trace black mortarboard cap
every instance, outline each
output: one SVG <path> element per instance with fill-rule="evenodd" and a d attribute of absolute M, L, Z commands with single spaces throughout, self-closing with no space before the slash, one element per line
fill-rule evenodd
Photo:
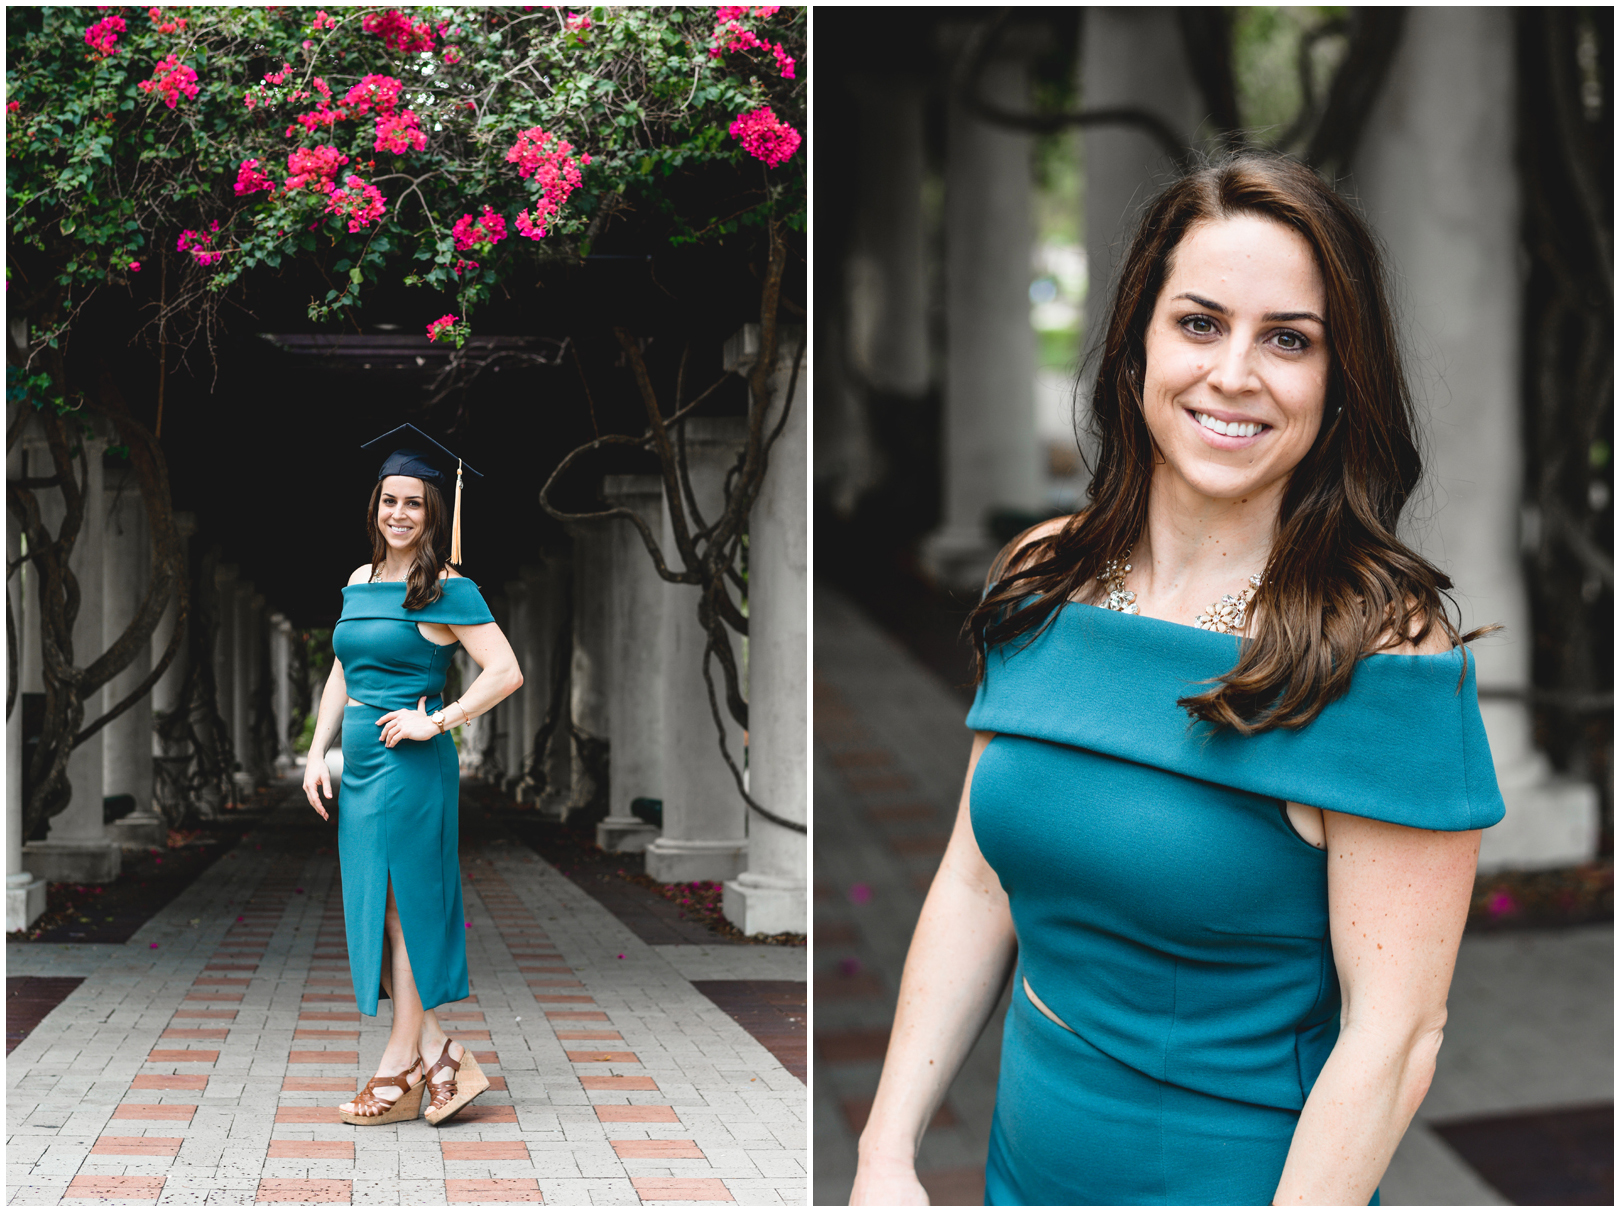
<path fill-rule="evenodd" d="M 413 425 L 405 424 L 363 445 L 362 451 L 373 457 L 383 458 L 377 480 L 393 475 L 414 477 L 434 483 L 442 493 L 450 494 L 454 488 L 458 467 L 466 478 L 477 479 L 482 476 L 443 446 Z"/>
<path fill-rule="evenodd" d="M 480 479 L 482 475 L 413 425 L 405 424 L 361 446 L 362 451 L 373 457 L 384 457 L 377 481 L 392 475 L 415 477 L 434 484 L 444 494 L 454 496 L 452 522 L 451 563 L 459 565 L 461 561 L 461 493 L 463 478 Z"/>

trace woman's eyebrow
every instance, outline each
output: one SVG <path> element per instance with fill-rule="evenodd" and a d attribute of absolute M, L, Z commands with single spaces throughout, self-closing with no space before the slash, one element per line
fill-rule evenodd
<path fill-rule="evenodd" d="M 1294 311 L 1292 312 L 1275 312 L 1264 314 L 1262 320 L 1269 322 L 1283 322 L 1305 320 L 1313 321 L 1325 328 L 1325 321 L 1312 311 Z M 1182 293 L 1173 299 L 1186 299 L 1214 312 L 1225 314 L 1229 311 L 1223 305 L 1191 293 Z"/>

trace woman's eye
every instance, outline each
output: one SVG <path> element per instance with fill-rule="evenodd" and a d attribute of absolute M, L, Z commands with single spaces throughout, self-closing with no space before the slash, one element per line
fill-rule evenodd
<path fill-rule="evenodd" d="M 1309 341 L 1299 332 L 1285 330 L 1277 332 L 1276 342 L 1284 351 L 1304 351 L 1310 346 Z"/>
<path fill-rule="evenodd" d="M 1194 316 L 1186 319 L 1183 324 L 1192 333 L 1199 335 L 1209 335 L 1215 333 L 1215 324 L 1212 319 L 1205 316 Z"/>

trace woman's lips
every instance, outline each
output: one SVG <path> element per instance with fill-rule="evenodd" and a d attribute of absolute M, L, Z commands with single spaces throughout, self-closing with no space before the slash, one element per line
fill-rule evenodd
<path fill-rule="evenodd" d="M 1189 408 L 1185 411 L 1198 428 L 1205 440 L 1216 447 L 1230 449 L 1247 446 L 1271 429 L 1268 425 L 1254 421 L 1224 421 L 1212 416 Z"/>

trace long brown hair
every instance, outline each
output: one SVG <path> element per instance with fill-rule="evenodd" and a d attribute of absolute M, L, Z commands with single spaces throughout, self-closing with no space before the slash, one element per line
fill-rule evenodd
<path fill-rule="evenodd" d="M 402 606 L 408 610 L 421 609 L 440 598 L 439 572 L 450 567 L 447 557 L 450 551 L 450 517 L 443 495 L 433 483 L 423 479 L 424 526 L 415 546 L 407 579 L 407 593 Z M 370 496 L 366 521 L 367 535 L 372 547 L 372 578 L 386 561 L 388 550 L 387 543 L 377 523 L 383 481 L 379 479 Z"/>
<path fill-rule="evenodd" d="M 963 628 L 976 648 L 976 676 L 982 681 L 987 649 L 1044 630 L 1058 610 L 1098 576 L 1105 562 L 1133 547 L 1145 528 L 1155 449 L 1146 424 L 1142 398 L 1146 331 L 1175 251 L 1192 226 L 1241 214 L 1268 218 L 1297 232 L 1312 247 L 1325 287 L 1331 366 L 1322 425 L 1315 443 L 1289 477 L 1264 583 L 1256 596 L 1259 624 L 1235 665 L 1206 692 L 1179 700 L 1193 718 L 1244 732 L 1305 725 L 1348 689 L 1355 661 L 1403 638 L 1419 643 L 1438 628 L 1454 647 L 1485 632 L 1460 635 L 1441 602 L 1452 581 L 1397 538 L 1398 519 L 1421 474 L 1412 409 L 1376 242 L 1353 208 L 1305 166 L 1286 157 L 1245 150 L 1189 173 L 1160 194 L 1143 216 L 1121 270 L 1101 346 L 1089 416 L 1097 453 L 1087 506 L 1058 531 L 1015 539 L 997 560 L 989 590 Z"/>

